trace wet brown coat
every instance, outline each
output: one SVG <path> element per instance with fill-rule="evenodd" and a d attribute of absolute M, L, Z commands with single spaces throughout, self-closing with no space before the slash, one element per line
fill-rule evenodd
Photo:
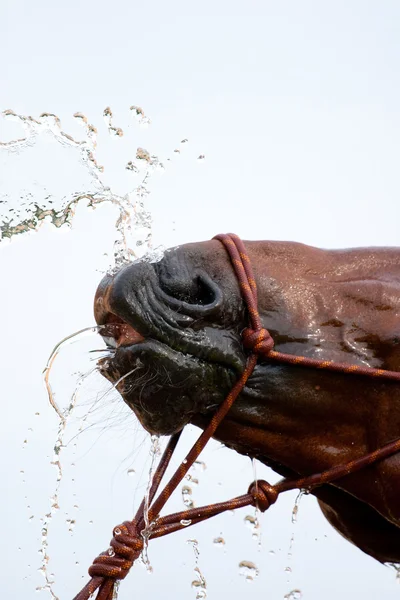
<path fill-rule="evenodd" d="M 255 272 L 259 293 L 259 308 L 263 324 L 275 339 L 275 350 L 315 358 L 400 371 L 400 249 L 361 249 L 341 251 L 326 251 L 299 244 L 282 242 L 245 242 Z M 283 475 L 308 475 L 359 457 L 400 437 L 400 385 L 394 382 L 384 382 L 303 368 L 269 364 L 267 360 L 258 365 L 248 385 L 214 436 L 238 452 L 257 457 Z M 400 562 L 400 456 L 396 455 L 358 473 L 315 491 L 325 516 L 346 537 L 365 551 L 381 561 Z M 171 274 L 195 272 L 200 266 L 222 290 L 225 308 L 214 322 L 214 327 L 228 327 L 233 319 L 236 332 L 246 325 L 239 289 L 226 253 L 218 240 L 196 244 L 189 244 L 168 252 L 163 262 L 163 271 Z M 203 428 L 208 421 L 207 411 L 199 410 L 190 416 L 191 422 Z M 106 288 L 112 288 L 113 283 L 108 280 Z M 104 322 L 104 316 L 98 316 L 98 322 Z M 116 312 L 111 306 L 105 309 Z"/>

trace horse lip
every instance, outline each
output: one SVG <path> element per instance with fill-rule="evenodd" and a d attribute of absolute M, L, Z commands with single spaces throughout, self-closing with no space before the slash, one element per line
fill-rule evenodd
<path fill-rule="evenodd" d="M 119 323 L 125 323 L 130 327 L 125 330 L 127 335 L 118 340 L 124 344 L 130 342 L 132 350 L 151 340 L 165 345 L 177 352 L 193 356 L 201 360 L 225 366 L 239 373 L 243 371 L 245 358 L 236 331 L 230 331 L 229 334 L 220 333 L 219 328 L 213 328 L 212 324 L 197 328 L 192 325 L 193 317 L 176 312 L 169 306 L 165 307 L 162 301 L 159 307 L 154 305 L 153 298 L 158 301 L 152 285 L 157 274 L 152 270 L 144 269 L 145 265 L 139 263 L 136 270 L 132 273 L 133 264 L 114 275 L 106 275 L 100 283 L 95 295 L 94 312 L 97 325 L 106 325 L 113 315 L 119 319 Z M 222 293 L 213 304 L 212 310 L 217 310 L 222 300 Z M 122 346 L 116 347 L 115 336 L 112 336 L 111 345 L 117 352 Z M 136 277 L 135 287 L 129 279 L 130 273 Z M 164 308 L 166 312 L 160 313 Z M 181 317 L 185 317 L 183 323 Z"/>
<path fill-rule="evenodd" d="M 102 336 L 107 345 L 117 348 L 130 346 L 144 341 L 144 337 L 130 325 L 125 321 L 113 313 L 109 313 L 104 324 L 103 324 L 99 330 L 100 335 Z"/>
<path fill-rule="evenodd" d="M 106 285 L 100 285 L 96 293 L 94 304 L 94 310 L 96 322 L 99 326 L 99 332 L 108 346 L 116 348 L 123 346 L 129 346 L 144 341 L 144 336 L 134 328 L 121 317 L 110 310 L 109 299 L 112 285 L 112 281 L 106 281 Z"/>

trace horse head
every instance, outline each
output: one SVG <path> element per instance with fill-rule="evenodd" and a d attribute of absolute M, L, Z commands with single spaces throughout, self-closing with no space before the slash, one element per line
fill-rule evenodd
<path fill-rule="evenodd" d="M 102 374 L 113 383 L 144 426 L 151 433 L 170 434 L 180 430 L 189 422 L 204 428 L 244 369 L 247 353 L 242 344 L 241 332 L 248 326 L 248 314 L 229 258 L 220 240 L 184 245 L 167 251 L 159 262 L 137 261 L 104 278 L 98 288 L 95 299 L 95 316 L 112 355 L 99 363 Z M 311 358 L 400 371 L 400 251 L 395 249 L 321 250 L 293 242 L 245 242 L 257 282 L 259 311 L 263 326 L 271 333 L 277 351 Z M 259 362 L 241 394 L 217 430 L 215 437 L 238 452 L 257 458 L 284 476 L 306 476 L 360 457 L 400 437 L 400 384 L 276 363 L 266 359 Z M 325 515 L 337 530 L 363 550 L 381 561 L 400 562 L 400 456 L 395 455 L 359 472 L 313 490 Z"/>

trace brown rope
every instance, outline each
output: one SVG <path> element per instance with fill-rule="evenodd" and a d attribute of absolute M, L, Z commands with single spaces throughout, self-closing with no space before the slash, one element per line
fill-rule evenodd
<path fill-rule="evenodd" d="M 246 328 L 242 334 L 244 346 L 251 351 L 242 374 L 209 423 L 169 481 L 155 500 L 158 489 L 179 439 L 181 431 L 171 437 L 154 475 L 148 499 L 148 521 L 150 525 L 148 533 L 151 538 L 160 537 L 200 522 L 223 512 L 250 505 L 257 506 L 263 513 L 275 502 L 281 493 L 295 489 L 310 489 L 334 481 L 357 471 L 400 451 L 400 438 L 362 457 L 313 475 L 292 480 L 284 479 L 272 486 L 264 480 L 252 481 L 247 493 L 227 501 L 187 510 L 161 517 L 160 512 L 216 430 L 247 382 L 257 362 L 259 356 L 282 363 L 391 380 L 400 381 L 400 372 L 396 372 L 318 360 L 280 353 L 273 350 L 274 343 L 267 329 L 263 328 L 258 309 L 257 288 L 250 260 L 243 242 L 235 234 L 221 234 L 215 238 L 222 242 L 230 257 L 248 310 L 251 327 Z M 115 581 L 124 579 L 143 549 L 145 525 L 145 498 L 133 519 L 115 527 L 109 549 L 98 556 L 89 569 L 90 580 L 73 600 L 87 600 L 97 591 L 97 600 L 112 600 L 114 596 Z"/>
<path fill-rule="evenodd" d="M 254 353 L 276 362 L 302 366 L 349 374 L 360 375 L 388 380 L 400 381 L 400 372 L 373 368 L 308 358 L 303 356 L 291 355 L 279 352 L 273 350 L 274 342 L 267 329 L 263 329 L 258 309 L 256 284 L 250 260 L 242 240 L 236 234 L 221 234 L 214 237 L 223 243 L 231 259 L 249 314 L 252 326 L 251 328 L 246 328 L 242 333 L 244 346 Z"/>

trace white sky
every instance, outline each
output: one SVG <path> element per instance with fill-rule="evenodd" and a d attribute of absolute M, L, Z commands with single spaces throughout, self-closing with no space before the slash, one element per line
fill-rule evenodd
<path fill-rule="evenodd" d="M 57 113 L 67 131 L 75 131 L 72 114 L 81 110 L 99 129 L 98 161 L 106 166 L 103 179 L 118 193 L 126 193 L 133 185 L 124 168 L 140 145 L 170 162 L 164 174 L 152 177 L 147 207 L 153 214 L 154 243 L 167 246 L 208 238 L 222 231 L 235 231 L 245 239 L 291 239 L 324 247 L 399 244 L 400 58 L 400 3 L 392 1 L 280 2 L 106 2 L 33 3 L 4 0 L 0 8 L 0 108 L 37 116 L 44 111 Z M 0 425 L 3 448 L 0 461 L 6 489 L 0 501 L 3 534 L 2 559 L 6 596 L 12 598 L 52 597 L 46 590 L 37 595 L 34 588 L 44 583 L 39 569 L 41 519 L 48 511 L 57 471 L 49 465 L 58 425 L 47 403 L 40 375 L 51 348 L 65 335 L 92 324 L 92 295 L 108 262 L 114 236 L 115 211 L 105 205 L 93 213 L 79 208 L 73 231 L 58 232 L 45 228 L 0 249 L 4 291 L 0 299 L 3 339 L 1 395 L 5 409 Z M 278 599 L 299 587 L 305 600 L 397 598 L 400 591 L 394 574 L 345 542 L 325 523 L 312 498 L 302 498 L 297 525 L 290 523 L 295 495 L 290 495 L 262 518 L 262 543 L 260 549 L 242 520 L 251 510 L 223 517 L 150 545 L 153 576 L 138 566 L 121 587 L 120 598 L 196 598 L 193 552 L 185 539 L 199 539 L 199 566 L 207 581 L 207 598 Z M 65 449 L 60 507 L 49 527 L 50 572 L 56 572 L 55 592 L 63 600 L 76 594 L 92 558 L 107 546 L 114 525 L 130 516 L 147 480 L 138 476 L 148 460 L 148 440 L 138 455 L 133 451 L 145 436 L 116 399 L 93 417 L 94 427 Z M 207 470 L 199 474 L 200 484 L 193 493 L 197 505 L 245 491 L 253 475 L 249 461 L 214 444 L 206 454 Z M 55 375 L 60 402 L 66 403 L 77 372 L 88 368 L 87 348 L 100 347 L 94 336 L 65 350 Z M 78 159 L 54 160 L 56 142 L 32 153 L 33 177 L 70 184 L 78 176 L 69 169 Z M 131 104 L 141 105 L 153 121 L 148 131 L 124 124 Z M 112 106 L 115 124 L 123 126 L 126 135 L 120 140 L 109 139 L 101 116 L 105 106 Z M 82 413 L 107 386 L 98 377 L 82 389 Z M 240 560 L 254 561 L 261 573 L 251 585 L 237 574 Z M 17 187 L 24 158 L 21 153 L 12 175 Z M 172 153 L 184 137 L 190 141 L 179 157 Z M 211 540 L 223 533 L 225 549 L 214 547 Z M 77 520 L 72 535 L 68 530 L 67 518 Z M 0 185 L 12 177 L 0 172 Z M 201 153 L 206 156 L 203 165 L 195 160 Z M 259 466 L 259 477 L 271 475 Z M 126 476 L 132 466 L 138 477 Z M 292 557 L 287 556 L 293 532 Z"/>

